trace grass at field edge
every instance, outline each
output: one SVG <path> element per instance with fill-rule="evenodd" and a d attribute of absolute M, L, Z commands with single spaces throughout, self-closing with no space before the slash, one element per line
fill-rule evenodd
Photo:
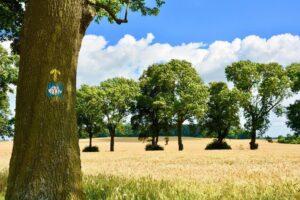
<path fill-rule="evenodd" d="M 277 183 L 266 185 L 257 183 L 249 184 L 250 183 L 244 184 L 228 181 L 221 184 L 215 183 L 200 184 L 196 182 L 176 182 L 161 180 L 155 180 L 149 177 L 141 178 L 128 178 L 109 175 L 98 175 L 96 176 L 84 176 L 84 192 L 87 200 L 99 200 L 103 199 L 112 200 L 124 199 L 137 200 L 164 200 L 168 199 L 181 200 L 205 199 L 209 200 L 226 199 L 230 200 L 241 199 L 256 199 L 265 200 L 269 199 L 276 200 L 282 200 L 286 199 L 291 200 L 300 200 L 300 183 L 297 184 L 289 182 L 278 184 Z M 6 186 L 7 174 L 6 172 L 0 172 L 0 200 L 4 199 Z"/>

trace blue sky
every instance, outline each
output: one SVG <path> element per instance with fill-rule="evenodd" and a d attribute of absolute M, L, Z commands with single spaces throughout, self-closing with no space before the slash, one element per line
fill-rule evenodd
<path fill-rule="evenodd" d="M 285 66 L 295 62 L 300 62 L 300 28 L 299 24 L 300 14 L 300 0 L 185 0 L 166 0 L 166 4 L 162 8 L 158 17 L 143 17 L 138 13 L 129 13 L 129 23 L 120 25 L 111 24 L 104 20 L 99 24 L 93 22 L 89 27 L 83 40 L 78 62 L 77 87 L 83 84 L 97 85 L 105 79 L 120 76 L 137 79 L 149 65 L 159 62 L 166 62 L 173 58 L 187 60 L 191 62 L 205 82 L 216 81 L 226 81 L 224 71 L 226 66 L 236 61 L 249 59 L 255 62 L 277 62 Z M 273 113 L 270 118 L 271 125 L 266 134 L 273 136 L 284 135 L 291 131 L 285 126 L 286 116 L 276 117 Z M 282 105 L 286 106 L 300 98 L 300 93 L 284 101 Z M 15 95 L 10 95 L 10 105 L 13 113 L 15 105 Z M 2 43 L 8 50 L 10 43 Z"/>
<path fill-rule="evenodd" d="M 121 25 L 112 25 L 106 21 L 102 21 L 100 25 L 96 23 L 92 23 L 88 29 L 87 34 L 103 35 L 112 44 L 116 43 L 125 34 L 130 34 L 138 38 L 143 37 L 150 32 L 154 34 L 157 42 L 174 44 L 173 45 L 198 41 L 207 43 L 211 43 L 217 40 L 223 40 L 230 41 L 237 37 L 243 38 L 249 35 L 255 35 L 268 38 L 274 35 L 286 33 L 299 35 L 300 26 L 297 25 L 300 18 L 300 0 L 205 0 L 188 0 L 184 1 L 178 0 L 166 0 L 166 4 L 162 7 L 161 12 L 158 17 L 141 17 L 139 13 L 129 13 L 129 23 Z"/>
<path fill-rule="evenodd" d="M 96 84 L 105 79 L 117 76 L 123 76 L 137 79 L 146 67 L 155 62 L 167 61 L 172 58 L 185 59 L 191 61 L 205 82 L 225 80 L 224 69 L 229 63 L 244 59 L 248 59 L 258 62 L 277 62 L 285 66 L 295 62 L 300 62 L 300 40 L 299 36 L 300 30 L 299 22 L 300 16 L 300 0 L 184 0 L 166 0 L 166 4 L 162 8 L 158 17 L 143 17 L 138 13 L 129 13 L 129 23 L 120 25 L 111 24 L 104 20 L 99 24 L 93 22 L 89 27 L 84 38 L 78 64 L 78 87 L 83 83 Z M 277 118 L 273 113 L 270 118 L 271 124 L 267 134 L 273 136 L 284 135 L 291 131 L 285 126 L 286 117 Z M 288 105 L 300 97 L 300 95 L 285 100 L 284 105 Z"/>

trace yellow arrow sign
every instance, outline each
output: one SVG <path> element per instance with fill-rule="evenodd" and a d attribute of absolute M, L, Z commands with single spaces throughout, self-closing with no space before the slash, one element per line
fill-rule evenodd
<path fill-rule="evenodd" d="M 61 72 L 60 71 L 56 69 L 52 69 L 50 72 L 50 74 L 52 77 L 54 82 L 56 82 L 58 80 L 58 76 L 62 75 L 61 74 Z"/>

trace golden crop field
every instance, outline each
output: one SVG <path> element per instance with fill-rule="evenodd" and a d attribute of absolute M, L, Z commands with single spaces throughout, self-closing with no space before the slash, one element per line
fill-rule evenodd
<path fill-rule="evenodd" d="M 254 151 L 249 150 L 248 140 L 226 140 L 232 146 L 232 150 L 204 150 L 206 144 L 212 140 L 210 139 L 183 138 L 185 148 L 183 152 L 177 152 L 177 141 L 175 137 L 170 139 L 169 143 L 166 147 L 162 137 L 160 144 L 165 147 L 165 151 L 147 152 L 143 149 L 146 143 L 139 142 L 136 138 L 116 138 L 115 148 L 115 152 L 109 152 L 109 138 L 93 139 L 93 145 L 97 145 L 100 149 L 100 153 L 81 153 L 82 167 L 84 175 L 98 175 L 113 176 L 137 179 L 143 177 L 149 177 L 155 180 L 166 180 L 181 185 L 186 185 L 185 189 L 197 190 L 202 187 L 210 187 L 207 191 L 214 192 L 223 192 L 227 190 L 233 191 L 238 189 L 239 195 L 243 194 L 243 190 L 250 195 L 256 192 L 262 193 L 269 192 L 283 192 L 293 194 L 285 199 L 300 199 L 300 145 L 269 143 L 263 140 L 259 140 L 259 149 Z M 0 171 L 8 168 L 9 160 L 12 147 L 12 142 L 0 142 Z M 81 149 L 88 145 L 88 140 L 80 140 L 80 145 Z"/>

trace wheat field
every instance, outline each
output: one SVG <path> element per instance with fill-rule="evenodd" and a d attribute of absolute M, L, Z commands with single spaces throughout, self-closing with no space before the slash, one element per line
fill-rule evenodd
<path fill-rule="evenodd" d="M 207 194 L 203 199 L 208 198 L 208 195 L 221 193 L 209 199 L 215 199 L 224 193 L 228 192 L 227 199 L 252 199 L 252 197 L 256 197 L 260 199 L 270 199 L 271 196 L 275 199 L 300 199 L 300 145 L 269 143 L 263 140 L 259 140 L 259 149 L 254 151 L 249 150 L 249 140 L 226 140 L 232 146 L 232 150 L 204 150 L 205 147 L 212 139 L 183 138 L 185 150 L 181 152 L 177 152 L 177 142 L 176 137 L 170 138 L 169 145 L 165 145 L 162 137 L 160 144 L 165 147 L 165 151 L 151 152 L 146 152 L 144 148 L 146 144 L 134 138 L 115 138 L 115 152 L 109 152 L 109 138 L 97 138 L 93 139 L 93 145 L 99 146 L 100 152 L 96 153 L 81 153 L 82 167 L 83 174 L 87 176 L 93 175 L 120 177 L 128 179 L 139 179 L 144 177 L 159 181 L 168 181 L 175 185 L 184 186 L 183 190 L 197 191 L 202 190 L 212 194 Z M 0 142 L 0 171 L 8 168 L 10 155 L 12 148 L 12 142 Z M 84 139 L 79 141 L 81 150 L 88 145 L 88 140 Z"/>

